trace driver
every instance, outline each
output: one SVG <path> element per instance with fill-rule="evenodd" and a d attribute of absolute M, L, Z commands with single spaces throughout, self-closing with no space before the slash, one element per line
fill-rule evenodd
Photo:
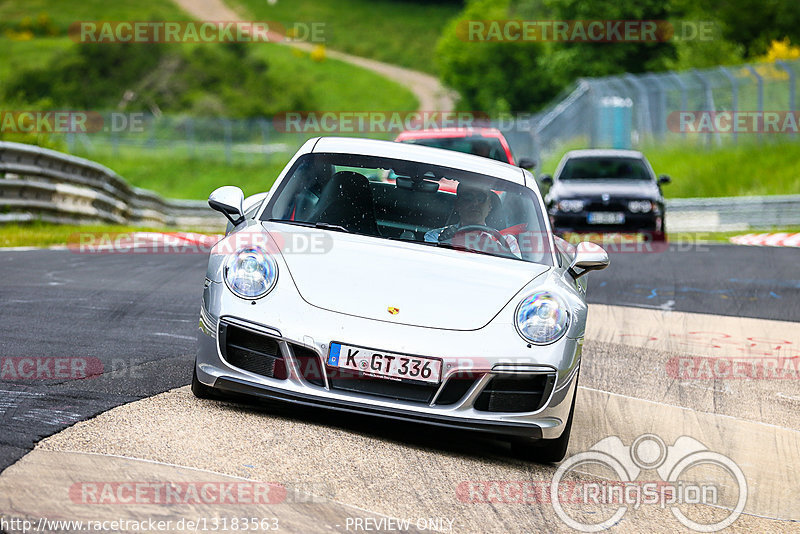
<path fill-rule="evenodd" d="M 444 242 L 449 242 L 460 229 L 472 226 L 484 227 L 488 230 L 484 232 L 496 240 L 495 235 L 500 233 L 486 224 L 486 219 L 492 207 L 490 196 L 491 192 L 477 187 L 468 185 L 462 182 L 457 186 L 457 195 L 455 205 L 455 212 L 458 219 L 455 224 L 430 230 L 424 236 L 424 241 L 433 243 Z M 519 246 L 516 238 L 512 235 L 504 235 L 505 242 L 512 253 L 517 257 L 521 257 Z M 476 228 L 474 232 L 481 232 L 481 228 Z"/>

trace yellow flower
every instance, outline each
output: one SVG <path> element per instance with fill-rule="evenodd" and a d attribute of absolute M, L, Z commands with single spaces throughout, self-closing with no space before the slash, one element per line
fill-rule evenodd
<path fill-rule="evenodd" d="M 326 59 L 326 50 L 324 45 L 316 45 L 312 50 L 310 55 L 311 59 L 317 62 L 320 62 Z"/>

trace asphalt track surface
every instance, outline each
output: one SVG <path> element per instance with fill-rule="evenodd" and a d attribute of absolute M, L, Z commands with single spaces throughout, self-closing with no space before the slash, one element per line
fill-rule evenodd
<path fill-rule="evenodd" d="M 92 368 L 103 373 L 90 379 L 2 380 L 0 387 L 0 470 L 12 465 L 43 438 L 110 409 L 187 384 L 190 378 L 205 257 L 197 254 L 111 254 L 89 255 L 56 250 L 0 251 L 0 326 L 0 354 L 4 358 L 96 358 L 101 364 Z M 590 301 L 594 303 L 729 316 L 800 322 L 800 250 L 712 245 L 645 254 L 620 252 L 612 255 L 612 268 L 590 275 Z M 752 419 L 797 429 L 796 405 L 790 406 L 782 416 L 772 405 L 753 405 L 752 391 L 737 390 L 721 395 L 706 392 L 678 391 L 652 380 L 646 372 L 631 378 L 608 376 L 602 362 L 613 362 L 624 349 L 611 343 L 589 344 L 587 332 L 587 352 L 591 349 L 595 361 L 583 374 L 588 391 L 614 391 L 695 409 L 735 416 L 739 410 L 754 414 Z M 301 422 L 327 425 L 335 432 L 351 431 L 393 440 L 392 447 L 402 447 L 413 431 L 410 427 L 392 428 L 305 411 L 299 415 Z M 415 450 L 433 448 L 441 432 L 426 438 L 413 438 L 409 443 Z M 482 440 L 472 441 L 466 452 L 478 456 L 480 447 L 488 447 L 492 454 L 503 454 Z M 450 439 L 444 453 L 463 453 L 465 447 Z M 660 357 L 656 350 L 637 356 L 640 364 Z M 769 395 L 782 395 L 779 387 Z"/>

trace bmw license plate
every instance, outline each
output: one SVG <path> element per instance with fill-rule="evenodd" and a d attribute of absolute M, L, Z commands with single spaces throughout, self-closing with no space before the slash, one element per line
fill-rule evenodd
<path fill-rule="evenodd" d="M 396 380 L 411 380 L 435 383 L 440 382 L 442 364 L 441 360 L 424 357 L 393 353 L 337 343 L 331 343 L 327 364 L 334 367 L 360 371 L 366 375 Z"/>
<path fill-rule="evenodd" d="M 587 216 L 587 222 L 590 224 L 623 224 L 625 221 L 625 214 L 621 212 L 590 212 Z"/>

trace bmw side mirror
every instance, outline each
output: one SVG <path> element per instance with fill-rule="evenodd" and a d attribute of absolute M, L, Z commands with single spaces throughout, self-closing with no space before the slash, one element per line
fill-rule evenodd
<path fill-rule="evenodd" d="M 554 181 L 551 175 L 547 174 L 544 174 L 540 176 L 540 182 L 543 184 L 551 186 L 553 185 Z"/>
<path fill-rule="evenodd" d="M 235 186 L 223 186 L 213 191 L 209 197 L 208 203 L 211 208 L 222 213 L 230 222 L 234 226 L 240 223 L 244 220 L 244 215 L 243 206 L 244 196 L 242 190 Z"/>
<path fill-rule="evenodd" d="M 579 278 L 590 271 L 606 269 L 610 262 L 608 255 L 604 249 L 598 245 L 590 242 L 581 242 L 576 247 L 576 251 L 575 256 L 569 268 L 569 271 L 575 279 Z M 580 272 L 576 271 L 580 268 Z"/>
<path fill-rule="evenodd" d="M 524 157 L 519 159 L 518 164 L 519 167 L 530 170 L 534 169 L 536 166 L 536 161 L 530 158 L 526 158 Z"/>
<path fill-rule="evenodd" d="M 667 175 L 660 175 L 658 179 L 658 183 L 661 185 L 665 185 L 671 183 L 671 178 Z"/>

